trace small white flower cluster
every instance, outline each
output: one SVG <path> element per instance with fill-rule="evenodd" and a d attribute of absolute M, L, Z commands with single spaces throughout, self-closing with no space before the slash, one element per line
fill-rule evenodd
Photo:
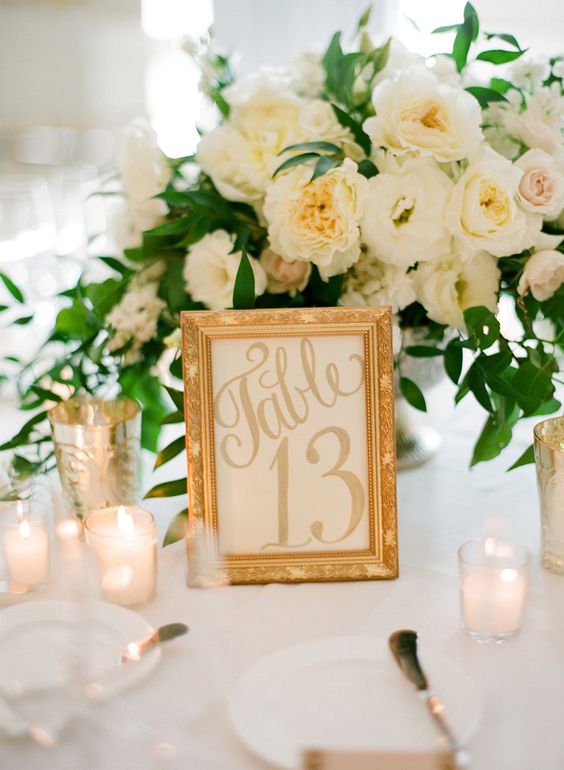
<path fill-rule="evenodd" d="M 164 301 L 158 297 L 158 278 L 162 275 L 164 268 L 163 263 L 155 263 L 134 277 L 130 283 L 127 291 L 106 317 L 105 323 L 109 330 L 107 345 L 108 351 L 123 353 L 123 366 L 129 366 L 140 360 L 142 346 L 156 336 L 158 320 L 166 305 Z"/>

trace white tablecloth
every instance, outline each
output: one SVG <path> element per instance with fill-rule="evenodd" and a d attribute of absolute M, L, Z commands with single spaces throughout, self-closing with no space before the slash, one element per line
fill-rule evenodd
<path fill-rule="evenodd" d="M 449 388 L 440 386 L 429 401 L 444 432 L 444 445 L 439 455 L 426 466 L 402 473 L 398 478 L 400 574 L 398 581 L 295 585 L 235 586 L 203 590 L 185 586 L 186 556 L 182 542 L 164 549 L 160 554 L 158 598 L 141 613 L 154 625 L 180 619 L 190 625 L 192 633 L 165 649 L 160 667 L 144 683 L 98 710 L 94 719 L 70 726 L 59 748 L 48 750 L 23 740 L 0 742 L 1 770 L 117 770 L 167 768 L 198 770 L 266 770 L 267 766 L 243 748 L 228 723 L 225 698 L 241 672 L 262 656 L 289 644 L 341 635 L 370 634 L 382 641 L 394 628 L 413 627 L 437 650 L 466 667 L 484 701 L 481 722 L 469 745 L 476 770 L 561 770 L 564 766 L 564 737 L 562 710 L 564 695 L 564 578 L 543 571 L 538 564 L 538 509 L 533 465 L 505 474 L 505 469 L 530 442 L 531 423 L 520 428 L 509 455 L 469 471 L 470 450 L 484 413 L 465 402 L 452 412 Z M 521 635 L 504 645 L 478 645 L 461 632 L 458 609 L 457 547 L 465 540 L 483 533 L 484 529 L 528 544 L 534 557 L 528 614 Z M 153 505 L 163 529 L 174 508 L 170 502 Z"/>

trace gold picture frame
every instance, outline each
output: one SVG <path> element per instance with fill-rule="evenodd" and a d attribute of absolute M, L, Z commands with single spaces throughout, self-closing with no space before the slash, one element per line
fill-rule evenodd
<path fill-rule="evenodd" d="M 221 583 L 254 583 L 390 579 L 398 576 L 393 360 L 391 308 L 322 308 L 228 311 L 188 311 L 181 313 L 189 504 L 188 536 L 189 585 L 203 586 Z"/>

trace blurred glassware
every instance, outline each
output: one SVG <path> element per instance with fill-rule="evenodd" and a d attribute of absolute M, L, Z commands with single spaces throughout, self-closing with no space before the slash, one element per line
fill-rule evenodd
<path fill-rule="evenodd" d="M 35 256 L 52 248 L 55 240 L 55 227 L 53 209 L 48 186 L 45 178 L 20 175 L 0 177 L 0 262 L 12 262 Z"/>
<path fill-rule="evenodd" d="M 541 558 L 542 566 L 555 573 L 564 574 L 564 416 L 547 419 L 534 427 L 534 447 L 541 515 Z"/>

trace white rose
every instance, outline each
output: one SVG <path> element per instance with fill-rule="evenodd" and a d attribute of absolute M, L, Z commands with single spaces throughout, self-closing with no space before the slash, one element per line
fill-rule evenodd
<path fill-rule="evenodd" d="M 197 149 L 197 159 L 205 173 L 209 175 L 221 194 L 228 200 L 260 204 L 274 172 L 284 159 L 280 154 L 283 149 L 292 144 L 316 140 L 340 142 L 351 137 L 350 132 L 341 126 L 328 103 L 319 100 L 307 101 L 278 86 L 277 79 L 271 80 L 263 74 L 247 90 L 231 94 L 232 109 L 228 120 L 201 139 Z"/>
<path fill-rule="evenodd" d="M 432 159 L 408 160 L 393 173 L 382 173 L 369 180 L 369 190 L 366 200 L 365 211 L 361 226 L 362 238 L 377 259 L 387 263 L 406 267 L 418 261 L 433 259 L 446 251 L 451 237 L 444 223 L 444 212 L 454 185 Z"/>
<path fill-rule="evenodd" d="M 222 230 L 218 230 L 205 236 L 190 248 L 185 263 L 183 275 L 186 282 L 186 289 L 195 301 L 202 302 L 211 310 L 222 310 L 232 307 L 235 282 L 242 254 L 238 252 L 232 253 L 235 237 Z M 263 269 L 256 259 L 249 257 L 255 280 L 255 296 L 261 295 L 266 289 L 267 279 Z"/>
<path fill-rule="evenodd" d="M 373 81 L 374 86 L 384 81 L 394 77 L 399 73 L 409 68 L 419 66 L 423 68 L 425 66 L 423 56 L 412 52 L 397 38 L 391 37 L 388 59 L 385 66 L 375 77 Z M 381 45 L 385 41 L 380 41 L 377 46 Z"/>
<path fill-rule="evenodd" d="M 562 147 L 562 130 L 564 126 L 564 98 L 559 94 L 555 94 L 549 89 L 542 89 L 531 97 L 525 110 L 521 114 L 507 113 L 506 120 L 508 129 L 529 148 L 539 148 L 550 154 L 556 153 Z"/>
<path fill-rule="evenodd" d="M 390 305 L 395 314 L 416 300 L 415 288 L 412 277 L 412 272 L 408 272 L 406 268 L 386 264 L 378 260 L 369 251 L 365 251 L 357 262 L 352 268 L 347 276 L 343 293 L 339 300 L 339 305 L 348 306 L 375 306 Z"/>
<path fill-rule="evenodd" d="M 519 186 L 519 199 L 523 208 L 529 211 L 542 214 L 545 219 L 555 219 L 564 206 L 564 175 L 562 171 L 562 162 L 558 163 L 554 157 L 539 149 L 533 149 L 526 152 L 515 164 L 524 171 Z"/>
<path fill-rule="evenodd" d="M 529 292 L 539 301 L 545 301 L 552 297 L 564 282 L 564 254 L 554 250 L 545 250 L 534 253 L 527 262 L 518 285 L 518 294 L 523 295 Z"/>
<path fill-rule="evenodd" d="M 316 264 L 324 281 L 334 275 L 345 272 L 358 258 L 360 253 L 359 225 L 363 214 L 364 202 L 368 188 L 368 181 L 357 172 L 357 164 L 346 158 L 341 166 L 310 182 L 313 169 L 308 165 L 301 165 L 278 177 L 268 188 L 264 206 L 264 215 L 268 224 L 269 239 L 273 250 L 288 261 L 303 260 Z"/>
<path fill-rule="evenodd" d="M 519 185 L 523 174 L 522 170 L 490 149 L 486 149 L 471 162 L 467 169 L 455 186 L 446 211 L 446 224 L 456 240 L 462 256 L 468 256 L 483 249 L 495 256 L 502 257 L 517 253 L 533 245 L 542 225 L 542 216 L 524 211 L 518 204 Z"/>
<path fill-rule="evenodd" d="M 382 82 L 374 89 L 373 100 L 376 116 L 365 120 L 364 127 L 375 145 L 381 145 L 395 154 L 414 152 L 422 156 L 431 156 L 441 163 L 463 159 L 476 151 L 482 139 L 480 106 L 476 100 L 461 88 L 442 83 L 430 72 L 421 68 L 414 68 L 401 72 L 395 79 Z"/>
<path fill-rule="evenodd" d="M 267 275 L 267 288 L 270 293 L 275 294 L 279 294 L 289 292 L 291 296 L 295 296 L 297 292 L 305 289 L 311 274 L 311 264 L 302 260 L 298 260 L 291 262 L 284 259 L 270 248 L 263 250 L 259 260 Z"/>
<path fill-rule="evenodd" d="M 417 299 L 424 307 L 429 317 L 438 323 L 447 325 L 461 330 L 465 329 L 463 311 L 469 307 L 484 306 L 493 312 L 497 311 L 497 297 L 499 289 L 501 273 L 497 265 L 497 260 L 486 252 L 480 252 L 472 258 L 464 261 L 455 255 L 450 255 L 419 265 L 413 276 L 417 292 Z"/>

